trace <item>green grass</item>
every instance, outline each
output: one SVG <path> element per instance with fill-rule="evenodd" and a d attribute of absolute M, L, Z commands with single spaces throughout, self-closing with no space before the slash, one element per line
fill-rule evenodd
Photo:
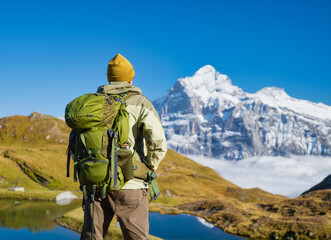
<path fill-rule="evenodd" d="M 38 189 L 50 189 L 79 191 L 79 184 L 74 182 L 72 177 L 68 178 L 66 176 L 66 147 L 61 145 L 45 148 L 6 148 L 2 147 L 3 156 L 0 156 L 0 163 L 7 168 L 0 168 L 0 181 L 2 180 L 0 187 L 18 186 L 23 185 L 27 188 Z M 72 175 L 73 169 L 71 165 L 71 177 Z"/>

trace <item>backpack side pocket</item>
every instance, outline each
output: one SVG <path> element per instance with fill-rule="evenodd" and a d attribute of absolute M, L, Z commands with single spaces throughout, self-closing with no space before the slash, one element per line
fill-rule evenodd
<path fill-rule="evenodd" d="M 132 157 L 132 152 L 130 148 L 126 149 L 122 148 L 118 148 L 118 166 L 121 167 L 121 168 L 124 178 L 125 181 L 128 181 L 134 178 L 133 164 Z"/>

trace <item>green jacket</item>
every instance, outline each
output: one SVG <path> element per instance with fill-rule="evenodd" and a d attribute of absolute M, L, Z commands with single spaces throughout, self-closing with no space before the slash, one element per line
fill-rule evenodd
<path fill-rule="evenodd" d="M 100 86 L 97 91 L 99 93 L 114 94 L 120 94 L 126 92 L 137 92 L 141 95 L 134 95 L 127 100 L 127 109 L 129 113 L 130 132 L 129 133 L 129 144 L 135 148 L 137 155 L 134 155 L 141 159 L 145 159 L 151 169 L 156 170 L 160 162 L 165 156 L 167 149 L 165 134 L 157 112 L 149 99 L 143 95 L 141 90 L 137 87 L 133 86 L 126 82 L 112 82 L 108 85 Z M 121 189 L 133 189 L 146 188 L 147 186 L 143 180 L 137 179 L 136 178 L 127 182 L 125 186 Z"/>

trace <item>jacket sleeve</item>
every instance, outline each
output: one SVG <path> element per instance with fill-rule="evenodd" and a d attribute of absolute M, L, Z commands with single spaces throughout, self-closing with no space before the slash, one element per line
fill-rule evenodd
<path fill-rule="evenodd" d="M 166 140 L 164 131 L 158 114 L 151 102 L 148 102 L 147 107 L 146 105 L 142 108 L 142 112 L 140 116 L 139 124 L 139 128 L 143 137 L 145 141 L 147 153 L 146 160 L 149 166 L 152 170 L 156 170 L 159 164 L 166 154 L 167 148 Z"/>

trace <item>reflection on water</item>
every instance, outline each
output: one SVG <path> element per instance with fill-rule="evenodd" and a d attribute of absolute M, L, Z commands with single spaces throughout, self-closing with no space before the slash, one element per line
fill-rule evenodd
<path fill-rule="evenodd" d="M 76 200 L 71 203 L 67 205 L 58 206 L 55 202 L 35 201 L 22 201 L 18 202 L 16 201 L 0 200 L 0 226 L 4 228 L 16 229 L 27 228 L 33 232 L 40 230 L 52 229 L 57 226 L 53 219 L 55 219 L 62 216 L 66 213 L 80 206 L 81 204 L 81 200 Z"/>

